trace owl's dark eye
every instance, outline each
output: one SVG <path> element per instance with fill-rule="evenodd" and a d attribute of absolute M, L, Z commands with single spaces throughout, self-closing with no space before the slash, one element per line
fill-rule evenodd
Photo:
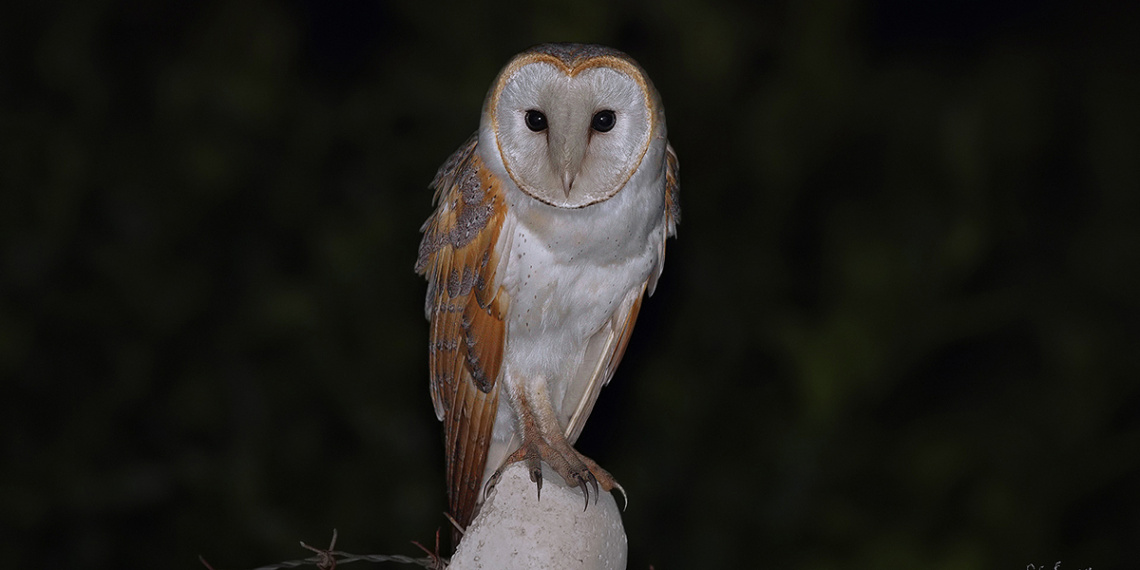
<path fill-rule="evenodd" d="M 614 127 L 616 120 L 616 116 L 613 110 L 605 110 L 595 113 L 592 119 L 591 127 L 596 131 L 601 132 L 608 132 Z"/>
<path fill-rule="evenodd" d="M 526 126 L 532 131 L 537 132 L 544 130 L 548 127 L 547 118 L 542 112 L 535 110 L 527 110 L 524 118 Z"/>

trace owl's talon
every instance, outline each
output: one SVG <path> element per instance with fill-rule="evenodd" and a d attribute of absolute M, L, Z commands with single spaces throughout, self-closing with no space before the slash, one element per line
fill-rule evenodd
<path fill-rule="evenodd" d="M 489 477 L 487 482 L 484 487 L 483 497 L 485 501 L 489 496 L 491 491 L 497 484 L 501 476 L 501 469 L 494 471 L 491 477 Z"/>
<path fill-rule="evenodd" d="M 624 492 L 611 475 L 592 460 L 579 453 L 563 439 L 552 441 L 537 433 L 535 437 L 524 438 L 523 444 L 505 459 L 503 465 L 489 478 L 488 488 L 498 481 L 505 466 L 517 462 L 525 462 L 529 472 L 531 481 L 536 484 L 537 497 L 540 501 L 543 482 L 542 464 L 546 463 L 552 470 L 560 476 L 567 488 L 580 488 L 583 494 L 584 510 L 588 509 L 590 502 L 591 486 L 595 505 L 603 491 L 609 492 L 616 487 Z"/>
<path fill-rule="evenodd" d="M 589 490 L 585 478 L 579 475 L 575 475 L 579 486 L 583 492 L 585 501 L 585 503 L 583 511 L 585 512 L 589 505 Z"/>
<path fill-rule="evenodd" d="M 627 509 L 628 505 L 628 497 L 623 487 L 615 481 L 613 483 L 613 489 L 619 491 L 620 491 L 623 501 L 623 505 L 622 510 L 623 512 Z"/>
<path fill-rule="evenodd" d="M 543 483 L 543 478 L 541 468 L 537 468 L 539 469 L 532 470 L 531 475 L 532 482 L 535 482 L 537 487 L 537 500 L 541 501 L 541 491 Z"/>

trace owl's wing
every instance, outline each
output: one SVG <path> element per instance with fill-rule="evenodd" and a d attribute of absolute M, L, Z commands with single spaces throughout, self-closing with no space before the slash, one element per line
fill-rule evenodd
<path fill-rule="evenodd" d="M 666 237 L 676 236 L 676 226 L 680 221 L 681 212 L 680 208 L 679 163 L 675 152 L 671 145 L 666 144 L 666 224 L 667 230 Z"/>
<path fill-rule="evenodd" d="M 470 522 L 477 501 L 497 407 L 499 373 L 502 360 L 508 299 L 496 275 L 498 263 L 497 244 L 507 208 L 501 185 L 483 165 L 475 150 L 477 140 L 474 136 L 444 163 L 433 181 L 437 210 L 424 225 L 416 271 L 429 281 L 425 310 L 430 323 L 429 361 L 432 398 L 437 418 L 444 422 L 449 506 L 453 517 L 464 527 Z"/>
<path fill-rule="evenodd" d="M 647 285 L 648 294 L 653 295 L 658 280 L 662 272 L 665 252 L 665 241 L 670 237 L 677 236 L 676 226 L 680 221 L 681 214 L 679 192 L 679 163 L 675 152 L 671 146 L 666 144 L 666 177 L 665 200 L 665 234 L 660 245 L 659 261 Z"/>
<path fill-rule="evenodd" d="M 587 348 L 583 373 L 590 376 L 576 408 L 569 418 L 565 433 L 569 442 L 574 443 L 578 438 L 595 403 L 601 388 L 610 381 L 625 352 L 644 297 L 647 291 L 652 296 L 663 268 L 665 252 L 665 243 L 668 238 L 676 235 L 676 226 L 680 219 L 679 190 L 679 164 L 672 146 L 666 145 L 666 171 L 664 224 L 665 228 L 659 248 L 658 262 L 645 283 L 630 292 L 605 326 L 591 340 Z"/>

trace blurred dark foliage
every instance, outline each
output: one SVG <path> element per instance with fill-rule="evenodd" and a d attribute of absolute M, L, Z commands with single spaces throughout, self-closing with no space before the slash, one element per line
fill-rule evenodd
<path fill-rule="evenodd" d="M 1140 14 L 1137 3 L 820 1 L 774 3 L 581 1 L 557 4 L 461 2 L 94 2 L 8 4 L 0 17 L 0 440 L 0 564 L 12 568 L 194 568 L 201 553 L 218 567 L 241 568 L 306 556 L 296 541 L 322 544 L 335 526 L 345 551 L 413 554 L 445 521 L 441 438 L 428 397 L 422 280 L 411 272 L 434 170 L 475 129 L 484 92 L 509 56 L 537 42 L 565 39 L 609 44 L 631 53 L 647 68 L 666 102 L 671 139 L 681 158 L 684 217 L 657 295 L 647 303 L 625 363 L 601 399 L 580 444 L 628 488 L 631 568 L 1023 568 L 1062 560 L 1067 568 L 1132 566 L 1140 529 L 1140 311 L 1134 296 L 1140 285 Z"/>

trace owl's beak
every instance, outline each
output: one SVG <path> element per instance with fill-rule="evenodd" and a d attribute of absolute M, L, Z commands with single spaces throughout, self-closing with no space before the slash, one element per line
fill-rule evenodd
<path fill-rule="evenodd" d="M 573 182 L 576 175 L 576 173 L 573 173 L 567 170 L 562 171 L 562 180 L 565 197 L 569 199 Z"/>
<path fill-rule="evenodd" d="M 560 176 L 565 196 L 569 199 L 573 184 L 580 170 L 585 155 L 588 138 L 587 133 L 566 133 L 558 132 L 552 126 L 549 139 L 549 150 L 553 165 Z"/>

